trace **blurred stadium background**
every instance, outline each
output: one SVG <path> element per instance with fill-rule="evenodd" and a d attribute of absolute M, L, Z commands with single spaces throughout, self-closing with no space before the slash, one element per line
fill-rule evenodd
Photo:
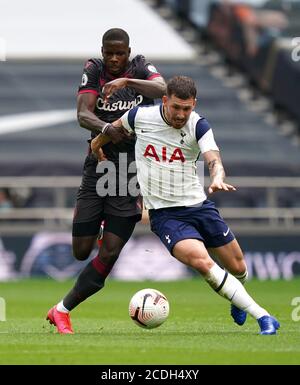
<path fill-rule="evenodd" d="M 82 263 L 74 261 L 71 250 L 71 227 L 73 208 L 87 146 L 89 132 L 79 126 L 76 120 L 76 95 L 85 59 L 100 56 L 101 36 L 110 27 L 121 27 L 129 32 L 133 54 L 142 53 L 155 64 L 166 79 L 177 73 L 194 77 L 199 90 L 197 110 L 211 122 L 221 151 L 229 182 L 237 186 L 238 192 L 230 194 L 217 194 L 212 197 L 237 236 L 245 252 L 250 274 L 261 279 L 289 279 L 300 275 L 300 251 L 299 246 L 300 222 L 300 1 L 260 0 L 255 1 L 151 0 L 111 0 L 107 2 L 92 0 L 85 6 L 79 1 L 68 3 L 55 0 L 42 6 L 34 0 L 23 2 L 0 0 L 1 9 L 0 20 L 0 281 L 31 276 L 47 277 L 62 280 L 75 276 L 83 267 Z M 190 277 L 193 273 L 172 259 L 156 237 L 150 233 L 146 215 L 124 250 L 112 274 L 114 278 L 128 280 L 169 280 Z"/>

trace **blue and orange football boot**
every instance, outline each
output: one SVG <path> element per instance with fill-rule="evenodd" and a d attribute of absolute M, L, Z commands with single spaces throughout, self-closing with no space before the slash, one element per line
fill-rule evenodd
<path fill-rule="evenodd" d="M 272 335 L 276 334 L 277 329 L 281 328 L 279 323 L 274 317 L 267 315 L 257 319 L 257 321 L 261 329 L 260 334 L 263 335 Z"/>
<path fill-rule="evenodd" d="M 244 311 L 235 306 L 236 305 L 231 304 L 231 315 L 235 323 L 236 323 L 241 326 L 245 323 L 247 316 L 247 312 Z"/>

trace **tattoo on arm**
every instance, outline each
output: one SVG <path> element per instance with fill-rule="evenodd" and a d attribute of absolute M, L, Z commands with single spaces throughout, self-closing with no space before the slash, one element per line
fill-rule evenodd
<path fill-rule="evenodd" d="M 225 173 L 220 157 L 218 159 L 218 157 L 208 162 L 208 165 L 210 176 L 212 180 L 215 178 L 219 178 L 223 180 L 225 179 Z"/>

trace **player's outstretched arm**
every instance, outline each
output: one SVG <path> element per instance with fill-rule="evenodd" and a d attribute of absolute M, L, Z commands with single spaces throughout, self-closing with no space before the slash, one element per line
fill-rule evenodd
<path fill-rule="evenodd" d="M 101 120 L 95 115 L 93 111 L 94 111 L 97 99 L 97 95 L 88 92 L 83 94 L 79 94 L 77 100 L 77 118 L 79 123 L 81 127 L 85 128 L 97 134 L 102 132 L 103 128 L 107 123 Z"/>
<path fill-rule="evenodd" d="M 95 107 L 96 100 L 96 96 L 91 93 L 87 93 L 78 95 L 77 104 L 77 111 L 78 121 L 81 126 L 97 134 L 104 134 L 110 138 L 113 143 L 117 143 L 123 140 L 130 135 L 127 130 L 123 129 L 121 121 L 117 120 L 113 124 L 105 122 L 99 119 L 93 112 Z"/>
<path fill-rule="evenodd" d="M 219 151 L 212 150 L 204 153 L 203 157 L 205 161 L 208 166 L 211 180 L 211 183 L 208 190 L 209 194 L 218 191 L 234 191 L 237 189 L 231 185 L 224 182 L 225 178 L 225 171 L 221 159 Z"/>
<path fill-rule="evenodd" d="M 132 88 L 136 91 L 147 97 L 152 98 L 161 98 L 166 92 L 166 84 L 164 80 L 161 76 L 159 76 L 149 80 L 136 79 L 122 78 L 116 79 L 105 84 L 102 90 L 103 92 L 105 101 L 115 92 L 119 89 L 126 87 Z"/>

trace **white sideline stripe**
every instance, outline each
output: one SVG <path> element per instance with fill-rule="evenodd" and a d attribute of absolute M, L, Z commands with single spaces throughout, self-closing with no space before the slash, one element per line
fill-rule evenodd
<path fill-rule="evenodd" d="M 18 114 L 0 117 L 0 135 L 10 133 L 23 131 L 37 129 L 44 127 L 55 125 L 76 120 L 76 109 L 70 110 L 56 110 L 40 112 L 34 112 Z"/>

